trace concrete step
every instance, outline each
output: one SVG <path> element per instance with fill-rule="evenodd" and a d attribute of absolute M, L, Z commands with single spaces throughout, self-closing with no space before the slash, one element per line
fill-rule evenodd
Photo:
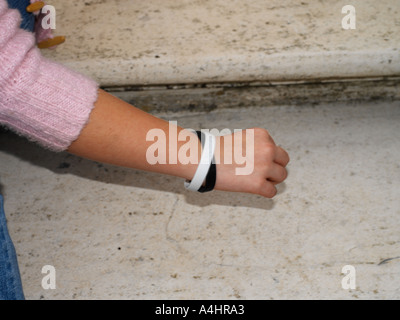
<path fill-rule="evenodd" d="M 197 0 L 101 1 L 97 0 L 73 1 L 52 0 L 47 2 L 55 6 L 57 14 L 56 35 L 67 35 L 67 42 L 55 50 L 44 51 L 45 55 L 94 78 L 103 86 L 114 87 L 153 85 L 244 82 L 297 81 L 329 79 L 375 78 L 400 75 L 400 6 L 398 0 L 355 0 L 351 3 L 356 11 L 356 30 L 346 30 L 342 28 L 342 19 L 347 15 L 342 13 L 342 8 L 349 3 L 342 1 L 293 1 L 271 0 L 233 1 L 215 0 L 201 1 Z"/>

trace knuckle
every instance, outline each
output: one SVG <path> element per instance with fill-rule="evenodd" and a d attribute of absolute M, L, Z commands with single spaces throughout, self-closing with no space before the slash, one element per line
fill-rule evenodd
<path fill-rule="evenodd" d="M 284 151 L 285 162 L 285 166 L 289 164 L 290 160 L 291 160 L 289 155 L 287 151 L 286 150 L 282 150 Z"/>
<path fill-rule="evenodd" d="M 285 168 L 281 167 L 280 178 L 278 182 L 282 182 L 287 178 L 288 174 L 287 170 Z"/>
<path fill-rule="evenodd" d="M 253 128 L 255 135 L 266 138 L 269 138 L 270 136 L 269 132 L 265 129 L 264 128 L 256 127 L 257 128 Z"/>
<path fill-rule="evenodd" d="M 276 150 L 275 146 L 270 143 L 265 143 L 262 148 L 263 154 L 266 157 L 271 157 L 273 158 L 275 156 Z"/>
<path fill-rule="evenodd" d="M 291 160 L 289 155 L 287 153 L 285 165 L 286 167 L 290 162 Z"/>
<path fill-rule="evenodd" d="M 255 128 L 254 130 L 254 134 L 257 142 L 258 141 L 261 143 L 275 145 L 275 143 L 272 137 L 269 132 L 265 129 L 261 128 Z"/>
<path fill-rule="evenodd" d="M 267 138 L 267 140 L 270 136 L 269 133 L 266 129 L 258 127 L 254 127 L 256 128 L 249 129 L 254 131 L 254 135 L 257 137 L 263 138 L 263 139 Z"/>
<path fill-rule="evenodd" d="M 281 182 L 285 181 L 287 179 L 288 175 L 287 171 L 285 170 L 284 169 L 281 180 L 279 181 Z"/>

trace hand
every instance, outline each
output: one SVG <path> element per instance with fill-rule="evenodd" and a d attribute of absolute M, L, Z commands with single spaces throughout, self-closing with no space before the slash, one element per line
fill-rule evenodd
<path fill-rule="evenodd" d="M 277 192 L 276 185 L 284 181 L 288 175 L 286 167 L 289 162 L 289 155 L 285 150 L 277 146 L 267 130 L 259 128 L 253 128 L 234 133 L 230 135 L 217 137 L 216 157 L 217 165 L 217 179 L 215 189 L 218 190 L 257 194 L 267 198 L 273 198 Z M 243 157 L 239 156 L 243 153 Z M 233 141 L 233 143 L 228 142 Z"/>

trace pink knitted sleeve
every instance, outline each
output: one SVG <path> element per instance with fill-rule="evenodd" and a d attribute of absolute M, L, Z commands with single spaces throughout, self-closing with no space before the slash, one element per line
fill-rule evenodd
<path fill-rule="evenodd" d="M 96 82 L 61 65 L 44 58 L 36 47 L 34 35 L 19 28 L 21 20 L 18 10 L 9 10 L 6 0 L 0 0 L 0 124 L 7 126 L 14 131 L 43 146 L 55 151 L 65 151 L 71 143 L 77 139 L 82 129 L 88 121 L 90 113 L 97 99 L 98 87 Z"/>

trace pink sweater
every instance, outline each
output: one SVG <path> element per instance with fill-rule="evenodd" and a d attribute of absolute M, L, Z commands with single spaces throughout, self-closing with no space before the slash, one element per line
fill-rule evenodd
<path fill-rule="evenodd" d="M 35 39 L 33 34 L 20 29 L 21 18 L 18 11 L 9 9 L 6 0 L 0 0 L 0 124 L 8 127 L 14 131 L 43 146 L 55 151 L 65 151 L 71 143 L 77 139 L 82 129 L 88 121 L 90 113 L 97 99 L 98 87 L 97 83 L 90 79 L 61 65 L 44 58 L 36 47 Z"/>

